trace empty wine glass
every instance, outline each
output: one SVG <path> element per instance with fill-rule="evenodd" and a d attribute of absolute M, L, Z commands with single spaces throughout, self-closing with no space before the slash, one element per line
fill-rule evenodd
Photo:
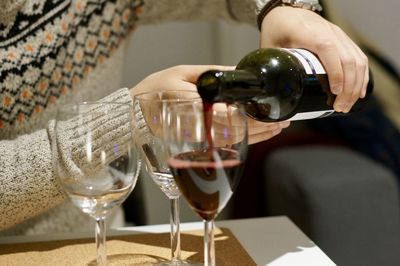
<path fill-rule="evenodd" d="M 239 182 L 247 152 L 247 127 L 246 118 L 242 106 L 227 106 L 223 104 L 205 105 L 205 107 L 200 103 L 183 103 L 170 107 L 164 125 L 164 132 L 165 140 L 170 156 L 168 163 L 172 171 L 175 180 L 182 194 L 192 208 L 204 221 L 204 265 L 215 265 L 215 253 L 213 232 L 214 220 L 228 202 Z"/>
<path fill-rule="evenodd" d="M 54 160 L 53 160 L 55 172 L 62 188 L 75 206 L 96 220 L 96 233 L 97 265 L 106 265 L 105 219 L 108 214 L 119 206 L 128 196 L 136 184 L 140 163 L 133 137 L 134 132 L 133 125 L 133 110 L 132 105 L 116 103 L 82 103 L 61 106 L 57 113 L 55 124 L 55 139 L 53 147 Z"/>
<path fill-rule="evenodd" d="M 167 162 L 168 157 L 163 140 L 163 123 L 167 108 L 178 103 L 187 102 L 202 102 L 197 92 L 182 90 L 166 90 L 162 91 L 150 92 L 139 94 L 134 97 L 134 102 L 135 116 L 138 133 L 137 143 L 140 148 L 145 168 L 149 175 L 169 199 L 169 204 L 171 232 L 171 260 L 158 263 L 158 265 L 194 265 L 193 262 L 186 261 L 181 259 L 180 234 L 179 202 L 180 192 L 173 178 Z"/>

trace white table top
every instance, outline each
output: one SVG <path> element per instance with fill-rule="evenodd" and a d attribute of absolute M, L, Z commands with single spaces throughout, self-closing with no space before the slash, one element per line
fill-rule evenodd
<path fill-rule="evenodd" d="M 281 216 L 277 217 L 256 218 L 235 220 L 217 221 L 216 226 L 229 228 L 249 254 L 258 265 L 281 266 L 303 265 L 312 266 L 332 266 L 336 264 L 286 217 Z M 0 243 L 15 243 L 41 241 L 50 240 L 87 237 L 92 235 L 88 233 L 88 235 L 76 234 L 45 235 L 31 236 L 0 237 Z M 129 227 L 120 228 L 108 231 L 106 235 L 119 235 L 146 232 L 150 232 L 154 233 L 161 232 L 169 232 L 170 228 L 168 224 L 163 225 L 156 225 Z M 191 223 L 181 223 L 181 231 L 199 229 L 203 228 L 202 222 L 195 222 Z"/>

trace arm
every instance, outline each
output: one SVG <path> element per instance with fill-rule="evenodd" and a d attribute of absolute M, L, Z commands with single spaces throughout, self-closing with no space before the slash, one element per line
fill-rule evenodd
<path fill-rule="evenodd" d="M 49 139 L 49 133 L 45 128 L 28 135 L 24 135 L 19 137 L 14 140 L 4 140 L 0 141 L 0 208 L 0 230 L 17 224 L 49 209 L 61 203 L 65 199 L 56 184 L 55 178 L 52 171 L 52 162 L 51 147 Z"/>

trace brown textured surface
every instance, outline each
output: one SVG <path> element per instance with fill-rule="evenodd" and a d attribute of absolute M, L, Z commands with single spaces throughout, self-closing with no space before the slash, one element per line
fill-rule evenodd
<path fill-rule="evenodd" d="M 68 265 L 95 265 L 95 248 L 94 239 L 81 239 L 77 240 L 65 240 L 29 243 L 7 244 L 0 245 L 0 265 L 55 265 L 59 266 Z M 109 237 L 107 241 L 107 252 L 109 265 L 150 265 L 155 262 L 168 259 L 170 256 L 170 239 L 169 233 L 146 234 L 127 235 L 115 237 Z M 215 228 L 215 243 L 216 249 L 217 265 L 239 265 L 243 266 L 250 265 L 256 265 L 255 263 L 234 236 L 229 229 L 223 228 Z M 203 262 L 203 244 L 202 231 L 188 231 L 181 233 L 182 253 L 183 258 L 199 262 Z"/>

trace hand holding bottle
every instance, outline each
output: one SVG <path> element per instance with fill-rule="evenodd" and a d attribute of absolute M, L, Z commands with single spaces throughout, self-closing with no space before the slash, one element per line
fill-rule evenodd
<path fill-rule="evenodd" d="M 369 78 L 368 65 L 368 60 L 366 56 L 356 44 L 337 26 L 324 19 L 319 15 L 311 11 L 299 8 L 287 7 L 276 7 L 265 17 L 262 23 L 260 43 L 261 47 L 280 47 L 303 48 L 315 53 L 319 58 L 327 72 L 331 91 L 337 96 L 333 106 L 335 111 L 347 113 L 358 99 L 365 97 Z"/>
<path fill-rule="evenodd" d="M 156 72 L 148 76 L 131 89 L 130 92 L 132 98 L 139 93 L 158 90 L 170 90 L 183 89 L 193 91 L 197 91 L 196 83 L 199 76 L 203 73 L 209 70 L 219 70 L 223 71 L 236 69 L 232 66 L 208 65 L 180 65 Z M 250 118 L 248 120 L 248 128 L 249 144 L 260 142 L 271 138 L 279 134 L 283 129 L 288 127 L 290 123 L 286 121 L 273 123 L 267 123 L 256 121 Z"/>

